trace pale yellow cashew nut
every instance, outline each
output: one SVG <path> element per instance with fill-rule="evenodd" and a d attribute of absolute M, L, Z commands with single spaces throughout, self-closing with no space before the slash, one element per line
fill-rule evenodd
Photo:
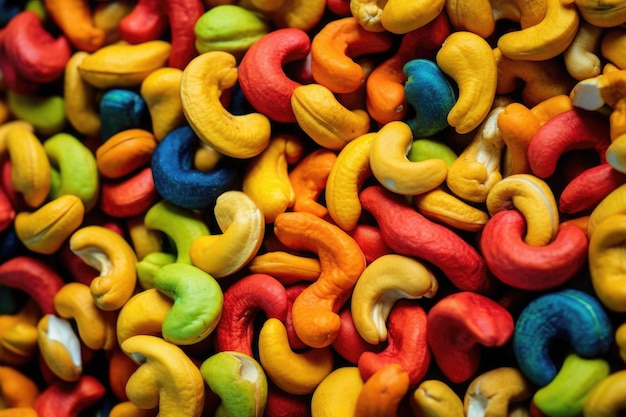
<path fill-rule="evenodd" d="M 414 162 L 407 159 L 407 154 L 413 140 L 412 132 L 407 123 L 400 121 L 393 121 L 384 125 L 375 135 L 371 143 L 370 152 L 370 166 L 373 174 L 384 187 L 395 193 L 405 195 L 414 195 L 429 191 L 441 185 L 446 179 L 448 172 L 448 165 L 441 159 L 435 158 Z"/>
<path fill-rule="evenodd" d="M 519 369 L 508 367 L 500 367 L 485 372 L 472 380 L 466 391 L 464 399 L 464 407 L 467 417 L 480 417 L 488 415 L 495 417 L 508 417 L 512 405 L 527 400 L 532 396 L 534 389 L 530 382 Z"/>
<path fill-rule="evenodd" d="M 410 399 L 410 404 L 413 411 L 417 417 L 465 417 L 465 414 L 462 401 L 454 391 L 446 383 L 433 379 L 423 381 L 415 390 Z"/>
<path fill-rule="evenodd" d="M 242 191 L 230 190 L 218 196 L 214 209 L 215 218 L 218 226 L 223 233 L 219 235 L 214 234 L 197 237 L 192 242 L 190 248 L 190 255 L 191 263 L 216 278 L 222 277 L 233 274 L 246 266 L 258 252 L 263 242 L 265 231 L 265 220 L 262 212 L 252 199 Z"/>
<path fill-rule="evenodd" d="M 578 81 L 597 76 L 601 73 L 601 60 L 598 54 L 600 47 L 600 43 L 604 30 L 585 21 L 582 21 L 574 38 L 568 47 L 563 53 L 564 63 L 569 74 Z"/>
<path fill-rule="evenodd" d="M 395 254 L 387 254 L 376 259 L 367 266 L 359 278 L 353 290 L 351 305 L 352 318 L 357 331 L 366 342 L 375 345 L 387 339 L 387 332 L 386 321 L 393 306 L 399 299 L 416 299 L 433 297 L 438 292 L 438 282 L 431 270 L 418 260 L 406 256 Z"/>
<path fill-rule="evenodd" d="M 442 71 L 454 79 L 459 89 L 459 98 L 449 113 L 447 119 L 449 124 L 454 127 L 457 133 L 467 133 L 479 126 L 488 114 L 492 107 L 496 92 L 497 80 L 497 66 L 495 56 L 491 47 L 484 38 L 471 32 L 459 31 L 448 36 L 436 56 L 436 63 Z"/>
<path fill-rule="evenodd" d="M 188 122 L 201 141 L 211 146 L 221 153 L 228 156 L 245 159 L 258 155 L 268 147 L 271 135 L 271 125 L 269 119 L 261 113 L 251 113 L 244 115 L 234 115 L 227 111 L 220 101 L 222 91 L 231 87 L 237 82 L 238 74 L 236 58 L 231 53 L 220 51 L 210 51 L 195 58 L 187 65 L 183 71 L 180 88 L 183 112 Z"/>

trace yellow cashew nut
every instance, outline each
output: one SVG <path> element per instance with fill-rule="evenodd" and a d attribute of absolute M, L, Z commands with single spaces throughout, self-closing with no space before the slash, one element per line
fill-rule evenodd
<path fill-rule="evenodd" d="M 299 353 L 294 352 L 289 345 L 287 334 L 284 324 L 276 318 L 270 318 L 265 321 L 260 332 L 258 345 L 260 362 L 268 377 L 280 388 L 286 392 L 296 395 L 311 394 L 324 378 L 333 371 L 334 359 L 331 347 L 315 348 Z"/>
<path fill-rule="evenodd" d="M 223 154 L 236 158 L 250 158 L 259 154 L 268 146 L 271 135 L 271 127 L 269 119 L 261 113 L 251 113 L 244 115 L 233 115 L 226 110 L 220 101 L 222 91 L 231 87 L 237 82 L 238 73 L 236 59 L 231 53 L 220 51 L 210 51 L 195 58 L 185 67 L 181 81 L 180 92 L 184 114 L 190 125 L 201 141 L 210 145 Z"/>
<path fill-rule="evenodd" d="M 68 121 L 78 132 L 88 137 L 96 137 L 100 134 L 101 128 L 101 121 L 97 104 L 96 93 L 96 88 L 83 79 L 78 69 L 79 66 L 90 53 L 83 51 L 77 51 L 71 56 L 66 65 L 64 76 L 64 86 L 65 110 Z"/>
<path fill-rule="evenodd" d="M 175 345 L 155 336 L 143 335 L 138 335 L 130 338 L 122 343 L 121 348 L 140 366 L 130 377 L 126 386 L 126 392 L 130 401 L 142 409 L 158 408 L 160 416 L 173 416 L 200 417 L 204 406 L 205 384 L 199 369 L 183 350 Z"/>
<path fill-rule="evenodd" d="M 93 225 L 80 228 L 69 238 L 70 249 L 86 263 L 99 271 L 100 275 L 92 280 L 90 287 L 97 306 L 104 310 L 116 310 L 122 307 L 133 294 L 137 282 L 136 269 L 137 258 L 129 243 L 119 234 L 102 226 Z"/>
<path fill-rule="evenodd" d="M 426 217 L 451 227 L 461 230 L 472 232 L 476 232 L 482 229 L 490 217 L 487 212 L 471 205 L 458 198 L 458 197 L 439 187 L 431 191 L 414 196 L 413 201 L 420 212 Z"/>
<path fill-rule="evenodd" d="M 531 174 L 514 174 L 503 179 L 493 186 L 486 198 L 487 210 L 492 215 L 499 211 L 513 207 L 518 210 L 524 215 L 527 225 L 527 230 L 524 240 L 527 244 L 535 246 L 544 246 L 551 242 L 555 237 L 559 227 L 559 214 L 556 201 L 553 193 L 549 186 L 541 179 Z"/>
<path fill-rule="evenodd" d="M 288 176 L 289 165 L 298 161 L 304 155 L 304 147 L 300 139 L 296 136 L 282 134 L 273 137 L 268 146 L 262 153 L 251 160 L 248 165 L 244 174 L 242 190 L 260 209 L 267 223 L 272 223 L 277 215 L 285 211 L 295 203 L 295 194 Z"/>
<path fill-rule="evenodd" d="M 190 251 L 190 263 L 217 278 L 233 274 L 243 268 L 257 253 L 261 246 L 265 233 L 265 220 L 262 212 L 252 199 L 242 191 L 231 190 L 223 193 L 217 198 L 214 210 L 215 218 L 218 226 L 224 232 L 220 235 L 206 235 L 197 237 L 191 242 Z"/>
<path fill-rule="evenodd" d="M 75 230 L 79 228 L 83 220 L 85 210 L 81 199 L 75 195 L 67 194 L 59 197 L 42 206 L 32 213 L 23 211 L 16 214 L 14 226 L 16 233 L 21 242 L 31 251 L 43 254 L 54 254 Z"/>
<path fill-rule="evenodd" d="M 587 225 L 587 236 L 593 236 L 596 227 L 608 217 L 615 214 L 626 214 L 626 184 L 623 184 L 612 191 L 597 204 L 590 214 Z"/>
<path fill-rule="evenodd" d="M 38 344 L 41 356 L 52 372 L 61 379 L 65 381 L 75 381 L 79 379 L 82 374 L 82 362 L 80 342 L 71 325 L 68 320 L 60 318 L 52 314 L 47 314 L 41 318 L 37 326 L 38 336 Z"/>
<path fill-rule="evenodd" d="M 358 367 L 348 366 L 335 369 L 319 384 L 313 393 L 311 401 L 311 417 L 342 417 L 354 415 L 358 398 L 364 383 L 359 371 Z"/>
<path fill-rule="evenodd" d="M 407 2 L 403 0 L 388 0 L 384 6 L 381 21 L 383 28 L 392 33 L 399 34 L 405 34 L 422 27 L 434 20 L 441 13 L 444 8 L 446 1 L 442 0 L 430 1 L 426 0 Z"/>
<path fill-rule="evenodd" d="M 601 61 L 596 52 L 599 48 L 604 30 L 585 21 L 581 21 L 576 34 L 568 48 L 564 51 L 563 55 L 565 66 L 569 74 L 578 81 L 597 76 L 601 73 Z"/>
<path fill-rule="evenodd" d="M 143 81 L 140 88 L 140 92 L 141 96 L 145 101 L 151 116 L 152 128 L 155 138 L 159 141 L 163 139 L 169 132 L 182 125 L 186 122 L 180 91 L 183 73 L 181 69 L 170 67 L 164 67 L 156 70 L 149 74 Z"/>
<path fill-rule="evenodd" d="M 465 417 L 463 403 L 456 393 L 446 383 L 435 379 L 423 381 L 415 390 L 410 399 L 411 408 L 417 417 Z"/>
<path fill-rule="evenodd" d="M 116 317 L 114 313 L 101 310 L 95 304 L 88 285 L 78 282 L 68 282 L 58 291 L 53 300 L 55 309 L 59 317 L 69 320 L 73 319 L 75 321 L 79 337 L 84 344 L 89 348 L 93 350 L 111 350 L 117 346 L 116 342 L 115 323 Z"/>
<path fill-rule="evenodd" d="M 38 339 L 38 332 L 37 327 L 41 314 L 36 302 L 31 298 L 24 304 L 16 314 L 10 314 L 0 315 L 0 360 L 4 363 L 11 365 L 18 366 L 23 365 L 32 359 L 37 349 Z"/>
<path fill-rule="evenodd" d="M 344 230 L 349 231 L 356 227 L 362 211 L 358 195 L 365 180 L 372 175 L 370 164 L 370 149 L 375 133 L 367 133 L 351 141 L 340 151 L 327 180 L 325 195 L 326 204 L 330 217 Z"/>
<path fill-rule="evenodd" d="M 464 408 L 468 417 L 481 416 L 488 415 L 496 417 L 507 417 L 512 405 L 530 398 L 534 391 L 532 385 L 519 369 L 508 367 L 500 367 L 485 372 L 473 379 L 466 391 L 464 399 Z"/>
<path fill-rule="evenodd" d="M 400 121 L 393 121 L 384 125 L 376 134 L 371 142 L 370 155 L 370 166 L 373 174 L 384 187 L 395 193 L 405 195 L 414 195 L 429 191 L 441 185 L 446 179 L 448 172 L 448 165 L 441 159 L 435 158 L 412 162 L 406 156 L 413 140 L 412 132 L 407 123 Z"/>
<path fill-rule="evenodd" d="M 423 297 L 430 298 L 436 294 L 438 289 L 438 283 L 436 278 L 429 268 L 417 260 L 406 256 L 395 254 L 388 254 L 380 257 L 371 262 L 362 273 L 353 290 L 351 305 L 352 318 L 357 331 L 366 342 L 375 345 L 387 339 L 386 321 L 393 306 L 399 299 L 418 299 Z"/>
<path fill-rule="evenodd" d="M 594 388 L 590 392 L 583 406 L 583 417 L 613 417 L 618 415 L 626 409 L 626 370 L 620 370 L 610 374 L 598 382 Z"/>
<path fill-rule="evenodd" d="M 121 346 L 125 340 L 137 335 L 147 335 L 158 336 L 161 332 L 163 323 L 174 302 L 172 299 L 155 288 L 151 288 L 140 292 L 131 297 L 125 305 L 120 309 L 116 324 L 116 331 L 118 343 Z"/>
<path fill-rule="evenodd" d="M 461 153 L 457 159 L 453 161 L 449 168 L 446 182 L 451 191 L 456 195 L 465 200 L 479 203 L 485 201 L 492 187 L 502 179 L 500 168 L 505 145 L 504 141 L 497 124 L 499 115 L 503 112 L 504 107 L 497 107 L 490 113 L 474 136 L 472 140 Z"/>
<path fill-rule="evenodd" d="M 442 71 L 454 79 L 459 89 L 459 98 L 449 113 L 447 118 L 448 122 L 459 134 L 468 133 L 480 125 L 491 109 L 495 97 L 497 82 L 497 66 L 495 56 L 491 47 L 484 38 L 471 32 L 461 31 L 453 33 L 447 37 L 436 56 L 436 63 Z"/>
<path fill-rule="evenodd" d="M 291 97 L 291 103 L 297 123 L 315 142 L 326 149 L 335 150 L 340 150 L 350 141 L 368 132 L 370 127 L 370 118 L 368 113 L 361 109 L 350 110 L 342 105 L 332 91 L 323 85 L 313 83 L 296 87 Z"/>

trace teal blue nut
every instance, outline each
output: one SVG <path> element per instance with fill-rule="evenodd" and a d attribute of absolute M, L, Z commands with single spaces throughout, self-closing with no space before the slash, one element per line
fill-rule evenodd
<path fill-rule="evenodd" d="M 151 131 L 152 127 L 151 118 L 147 104 L 141 95 L 135 91 L 124 89 L 112 89 L 106 91 L 103 95 L 100 102 L 101 136 L 103 142 L 122 131 L 135 128 Z"/>
<path fill-rule="evenodd" d="M 200 210 L 214 207 L 217 198 L 224 192 L 233 188 L 239 178 L 240 166 L 238 160 L 223 156 L 211 171 L 205 172 L 195 169 L 193 161 L 199 140 L 194 131 L 188 126 L 182 126 L 168 133 L 157 146 L 152 156 L 151 167 L 156 190 L 164 199 L 182 208 Z"/>
<path fill-rule="evenodd" d="M 207 337 L 215 328 L 221 317 L 223 305 L 223 292 L 217 281 L 209 274 L 192 265 L 173 263 L 161 267 L 156 273 L 154 279 L 155 288 L 173 300 L 173 305 L 162 323 L 162 333 L 165 340 L 178 345 L 188 345 L 198 343 Z"/>
<path fill-rule="evenodd" d="M 457 101 L 454 89 L 447 77 L 434 62 L 427 59 L 419 58 L 407 62 L 403 68 L 406 81 L 404 87 L 406 101 L 414 111 L 414 116 L 406 121 L 413 133 L 413 137 L 417 138 L 432 137 L 449 126 L 447 119 L 448 114 Z"/>
<path fill-rule="evenodd" d="M 51 163 L 51 185 L 50 198 L 54 199 L 63 195 L 75 195 L 82 201 L 86 211 L 90 211 L 96 204 L 99 194 L 99 175 L 96 160 L 92 151 L 76 137 L 70 134 L 62 132 L 54 135 L 46 140 L 43 145 L 46 153 Z"/>
<path fill-rule="evenodd" d="M 520 369 L 531 381 L 541 387 L 551 382 L 558 373 L 558 366 L 552 357 L 556 345 L 563 344 L 565 349 L 572 351 L 584 358 L 591 358 L 605 354 L 610 348 L 613 338 L 613 331 L 609 317 L 600 302 L 594 296 L 582 291 L 570 288 L 540 296 L 529 303 L 521 313 L 516 323 L 513 338 L 513 350 Z"/>

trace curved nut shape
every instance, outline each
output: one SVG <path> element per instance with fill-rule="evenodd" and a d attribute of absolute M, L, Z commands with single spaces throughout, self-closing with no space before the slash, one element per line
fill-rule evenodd
<path fill-rule="evenodd" d="M 372 140 L 370 150 L 370 167 L 374 176 L 384 187 L 397 194 L 408 195 L 420 194 L 431 190 L 442 184 L 446 179 L 448 172 L 447 164 L 441 159 L 436 158 L 413 162 L 407 158 L 406 153 L 413 140 L 412 131 L 406 123 L 399 121 L 392 121 L 383 126 L 376 134 Z"/>
<path fill-rule="evenodd" d="M 325 195 L 326 206 L 329 214 L 333 221 L 343 229 L 349 231 L 355 228 L 361 215 L 362 209 L 359 199 L 359 192 L 366 179 L 372 175 L 370 164 L 370 153 L 371 143 L 376 134 L 372 132 L 363 135 L 349 142 L 339 153 L 327 180 Z"/>
<path fill-rule="evenodd" d="M 453 33 L 447 37 L 436 56 L 436 63 L 442 71 L 454 79 L 458 86 L 459 94 L 457 101 L 448 114 L 448 123 L 455 128 L 456 132 L 461 134 L 470 132 L 481 124 L 490 111 L 496 94 L 497 78 L 497 63 L 492 49 L 485 39 L 473 33 L 461 31 Z M 476 62 L 476 57 L 480 57 L 480 63 Z"/>
<path fill-rule="evenodd" d="M 309 212 L 321 218 L 328 216 L 328 211 L 324 204 L 318 202 L 321 195 L 325 189 L 331 171 L 337 158 L 336 152 L 325 149 L 318 149 L 313 151 L 306 156 L 293 168 L 289 174 L 289 179 L 295 194 L 294 211 L 302 211 Z"/>
<path fill-rule="evenodd" d="M 616 188 L 603 198 L 593 209 L 588 219 L 587 232 L 588 236 L 593 236 L 594 233 L 599 224 L 603 222 L 610 216 L 617 214 L 626 214 L 626 184 L 622 184 Z"/>
<path fill-rule="evenodd" d="M 216 278 L 228 276 L 242 269 L 257 253 L 262 245 L 265 234 L 265 220 L 262 212 L 252 199 L 243 192 L 235 190 L 231 190 L 222 194 L 217 198 L 214 210 L 215 218 L 218 226 L 223 233 L 219 235 L 211 235 L 207 234 L 196 238 L 192 241 L 189 250 L 190 259 L 192 264 Z"/>
<path fill-rule="evenodd" d="M 225 109 L 220 101 L 222 91 L 231 87 L 237 82 L 238 76 L 237 63 L 235 57 L 230 53 L 218 51 L 213 51 L 200 55 L 192 60 L 184 69 L 180 88 L 183 110 L 187 120 L 200 139 L 223 154 L 231 157 L 244 159 L 254 157 L 263 151 L 269 144 L 271 133 L 271 128 L 269 119 L 261 113 L 251 113 L 244 115 L 232 115 Z"/>
<path fill-rule="evenodd" d="M 68 320 L 73 320 L 76 324 L 80 340 L 89 348 L 93 350 L 111 350 L 117 346 L 116 329 L 115 321 L 117 316 L 112 313 L 104 311 L 98 308 L 94 302 L 89 286 L 85 284 L 77 282 L 67 282 L 54 297 L 54 305 L 59 317 Z"/>
<path fill-rule="evenodd" d="M 534 383 L 540 386 L 548 384 L 557 375 L 557 368 L 548 347 L 557 342 L 564 342 L 577 354 L 584 357 L 593 357 L 607 352 L 613 340 L 612 326 L 607 315 L 599 301 L 593 296 L 579 290 L 569 288 L 539 296 L 528 303 L 517 319 L 513 339 L 513 348 L 519 369 Z"/>
<path fill-rule="evenodd" d="M 41 356 L 53 374 L 57 376 L 64 381 L 76 381 L 81 377 L 83 369 L 80 341 L 68 320 L 60 318 L 53 314 L 47 314 L 41 318 L 37 326 L 38 332 L 38 344 Z"/>
<path fill-rule="evenodd" d="M 603 29 L 584 20 L 580 23 L 576 34 L 569 46 L 563 53 L 564 62 L 567 70 L 570 75 L 577 80 L 583 80 L 600 75 L 601 71 L 602 62 L 596 51 L 599 50 L 601 40 L 604 33 Z"/>
<path fill-rule="evenodd" d="M 41 313 L 34 300 L 30 299 L 14 315 L 0 315 L 0 358 L 4 364 L 15 366 L 20 366 L 26 364 L 34 358 L 38 349 L 38 334 L 37 325 L 41 317 Z"/>
<path fill-rule="evenodd" d="M 444 8 L 445 4 L 444 0 L 432 1 L 422 1 L 407 3 L 400 0 L 389 0 L 385 4 L 381 18 L 381 23 L 384 29 L 392 33 L 399 34 L 404 34 L 420 28 L 437 18 Z"/>
<path fill-rule="evenodd" d="M 488 221 L 489 216 L 486 212 L 463 201 L 451 193 L 443 190 L 440 186 L 430 191 L 414 196 L 413 200 L 420 213 L 430 219 L 460 230 L 472 232 L 480 231 Z"/>
<path fill-rule="evenodd" d="M 104 46 L 83 59 L 78 66 L 78 70 L 82 78 L 93 86 L 101 89 L 131 87 L 139 86 L 146 77 L 155 70 L 166 66 L 171 50 L 171 43 L 160 40 L 154 40 L 136 44 L 131 44 L 124 42 Z M 120 55 L 125 57 L 124 65 L 120 65 L 119 60 Z"/>
<path fill-rule="evenodd" d="M 329 347 L 315 348 L 298 353 L 293 351 L 289 343 L 286 329 L 284 324 L 276 318 L 269 318 L 263 325 L 260 332 L 258 345 L 260 362 L 269 379 L 284 391 L 294 395 L 303 395 L 312 393 L 322 380 L 333 370 L 334 362 L 333 350 Z"/>
<path fill-rule="evenodd" d="M 340 150 L 350 141 L 370 131 L 370 118 L 368 113 L 361 109 L 350 110 L 341 104 L 331 90 L 320 84 L 313 83 L 296 87 L 291 96 L 291 103 L 296 121 L 303 131 L 307 134 L 319 145 L 326 149 L 333 150 Z"/>
<path fill-rule="evenodd" d="M 71 236 L 69 241 L 70 249 L 86 263 L 100 272 L 99 276 L 93 279 L 90 285 L 93 297 L 98 307 L 104 310 L 116 310 L 122 307 L 133 294 L 137 282 L 136 269 L 137 258 L 129 243 L 117 233 L 102 226 L 93 225 L 80 228 Z"/>
<path fill-rule="evenodd" d="M 538 389 L 533 396 L 533 404 L 543 413 L 550 415 L 569 414 L 573 415 L 582 413 L 586 400 L 598 384 L 608 377 L 611 371 L 609 362 L 605 358 L 583 357 L 571 352 L 565 358 L 556 376 L 546 385 Z"/>
<path fill-rule="evenodd" d="M 626 409 L 625 395 L 626 385 L 626 370 L 620 370 L 611 373 L 599 381 L 586 397 L 583 407 L 583 415 L 586 417 L 596 416 L 601 417 L 611 417 L 617 415 Z"/>
<path fill-rule="evenodd" d="M 76 131 L 89 137 L 96 137 L 100 134 L 101 128 L 101 122 L 96 97 L 96 88 L 83 79 L 78 69 L 79 66 L 89 53 L 85 51 L 76 51 L 70 58 L 67 63 L 65 68 L 63 89 L 64 95 L 65 112 L 69 122 Z"/>
<path fill-rule="evenodd" d="M 422 381 L 415 390 L 410 398 L 410 404 L 412 409 L 416 416 L 425 417 L 466 417 L 464 410 L 463 403 L 454 390 L 444 382 L 434 379 Z"/>
<path fill-rule="evenodd" d="M 302 281 L 315 281 L 319 276 L 321 271 L 321 267 L 318 259 L 297 255 L 284 251 L 271 251 L 256 256 L 248 263 L 247 268 L 254 274 L 267 274 L 272 276 L 285 285 L 292 284 Z"/>
<path fill-rule="evenodd" d="M 158 336 L 161 334 L 163 323 L 170 311 L 174 302 L 170 297 L 154 288 L 150 288 L 136 294 L 128 300 L 120 310 L 118 316 L 116 323 L 116 331 L 118 344 L 122 345 L 125 340 L 137 335 L 143 335 Z"/>
<path fill-rule="evenodd" d="M 102 176 L 111 179 L 115 179 L 122 178 L 149 164 L 151 160 L 158 143 L 154 135 L 145 129 L 135 128 L 130 129 L 126 129 L 113 135 L 97 148 L 95 154 L 97 170 Z"/>
<path fill-rule="evenodd" d="M 454 194 L 465 200 L 478 203 L 485 202 L 492 187 L 502 179 L 501 164 L 505 143 L 498 127 L 498 119 L 504 110 L 504 107 L 498 107 L 491 111 L 471 141 L 460 154 L 456 160 L 449 166 L 446 184 Z"/>
<path fill-rule="evenodd" d="M 149 409 L 158 408 L 160 415 L 184 415 L 190 417 L 200 417 L 204 406 L 205 393 L 204 388 L 204 381 L 198 368 L 185 352 L 175 345 L 155 336 L 145 335 L 138 335 L 125 340 L 121 346 L 122 350 L 140 365 L 127 381 L 126 390 L 129 400 L 142 409 Z"/>
<path fill-rule="evenodd" d="M 191 260 L 190 249 L 194 240 L 202 236 L 211 234 L 208 227 L 198 212 L 188 209 L 182 208 L 166 200 L 161 200 L 152 206 L 146 213 L 144 217 L 144 224 L 148 229 L 161 232 L 171 239 L 176 249 L 176 263 L 192 264 Z"/>
<path fill-rule="evenodd" d="M 499 367 L 485 372 L 473 379 L 467 388 L 464 398 L 464 409 L 468 417 L 480 417 L 488 415 L 496 417 L 505 417 L 509 415 L 509 408 L 512 404 L 529 399 L 533 395 L 534 388 L 530 382 L 519 369 L 510 367 Z"/>
<path fill-rule="evenodd" d="M 340 320 L 337 312 L 345 302 L 365 267 L 365 258 L 356 242 L 345 232 L 337 226 L 308 213 L 300 212 L 286 212 L 277 216 L 274 225 L 274 235 L 287 247 L 294 250 L 301 250 L 315 253 L 320 260 L 321 270 L 319 278 L 296 297 L 292 309 L 294 328 L 299 338 L 307 345 L 318 348 L 330 345 L 338 333 L 340 326 Z"/>
<path fill-rule="evenodd" d="M 51 187 L 51 165 L 48 157 L 39 138 L 28 127 L 17 125 L 13 125 L 4 135 L 4 144 L 0 145 L 7 150 L 11 163 L 11 182 L 13 187 L 16 192 L 21 193 L 27 205 L 31 207 L 39 207 L 46 199 L 49 194 Z"/>
<path fill-rule="evenodd" d="M 171 131 L 178 127 L 182 126 L 186 122 L 180 91 L 183 73 L 182 69 L 170 67 L 164 67 L 156 70 L 149 74 L 143 81 L 140 88 L 140 94 L 145 101 L 152 120 L 152 131 L 157 141 L 161 140 Z"/>
<path fill-rule="evenodd" d="M 433 356 L 441 371 L 453 382 L 457 383 L 469 380 L 477 372 L 480 362 L 480 347 L 499 347 L 507 343 L 513 334 L 514 324 L 511 314 L 499 304 L 487 297 L 471 292 L 457 292 L 449 295 L 437 302 L 430 310 L 428 314 L 428 328 L 438 330 L 428 332 L 428 343 L 432 351 Z"/>
<path fill-rule="evenodd" d="M 56 198 L 40 207 L 32 213 L 24 211 L 18 213 L 15 218 L 14 225 L 17 236 L 25 247 L 34 252 L 44 254 L 52 254 L 58 251 L 65 242 L 80 226 L 83 220 L 85 208 L 78 196 L 67 194 Z"/>
<path fill-rule="evenodd" d="M 620 256 L 626 236 L 626 214 L 615 214 L 607 217 L 598 223 L 590 237 L 588 251 L 589 271 L 595 294 L 604 306 L 612 311 L 621 312 L 626 311 L 626 295 L 622 282 L 626 277 L 626 271 L 620 261 Z"/>
<path fill-rule="evenodd" d="M 25 407 L 32 407 L 41 392 L 36 382 L 22 371 L 12 366 L 2 365 L 0 368 L 0 389 L 2 393 L 2 399 L 7 408 Z"/>
<path fill-rule="evenodd" d="M 576 35 L 580 20 L 575 1 L 547 0 L 547 8 L 545 16 L 542 21 L 534 25 L 502 35 L 498 39 L 497 45 L 504 55 L 514 59 L 520 59 L 540 61 L 555 57 L 563 52 L 570 44 Z"/>
<path fill-rule="evenodd" d="M 297 162 L 304 154 L 304 145 L 298 136 L 283 134 L 272 137 L 268 147 L 263 152 L 248 163 L 243 178 L 242 190 L 257 206 L 261 211 L 267 224 L 273 223 L 278 215 L 294 205 L 295 199 L 295 194 L 289 180 L 289 166 Z"/>
<path fill-rule="evenodd" d="M 409 377 L 402 365 L 395 363 L 391 363 L 381 368 L 372 375 L 365 383 L 357 400 L 355 415 L 370 417 L 395 414 L 399 409 L 400 404 L 409 389 Z"/>
<path fill-rule="evenodd" d="M 221 400 L 215 415 L 250 417 L 261 417 L 264 412 L 268 394 L 268 383 L 266 375 L 260 364 L 251 356 L 236 352 L 218 352 L 204 361 L 200 367 L 201 375 L 208 386 Z"/>
<path fill-rule="evenodd" d="M 399 299 L 418 299 L 423 297 L 430 298 L 436 294 L 438 289 L 438 283 L 433 273 L 422 263 L 410 257 L 394 254 L 384 255 L 370 263 L 365 269 L 359 278 L 354 288 L 351 304 L 352 318 L 357 331 L 366 342 L 375 345 L 387 339 L 386 321 L 393 306 Z"/>
<path fill-rule="evenodd" d="M 33 407 L 38 416 L 57 413 L 61 415 L 72 417 L 78 416 L 84 411 L 97 404 L 105 395 L 107 389 L 96 377 L 89 375 L 83 375 L 76 381 L 71 382 L 67 381 L 55 381 L 45 388 L 37 399 Z"/>
<path fill-rule="evenodd" d="M 311 408 L 311 412 L 313 416 L 345 416 L 354 414 L 359 395 L 364 385 L 364 382 L 357 367 L 353 366 L 344 366 L 334 370 L 321 382 L 313 393 L 310 404 Z"/>
<path fill-rule="evenodd" d="M 526 220 L 527 228 L 524 240 L 527 244 L 534 246 L 544 246 L 552 242 L 558 232 L 559 224 L 559 214 L 556 200 L 552 191 L 546 182 L 531 174 L 517 174 L 506 177 L 493 186 L 487 196 L 486 203 L 488 211 L 492 216 L 498 212 L 513 207 L 521 212 Z"/>
<path fill-rule="evenodd" d="M 214 330 L 218 323 L 222 313 L 223 295 L 221 288 L 212 276 L 191 265 L 173 263 L 161 267 L 156 273 L 154 279 L 155 288 L 170 297 L 174 302 L 162 325 L 162 333 L 165 340 L 178 345 L 185 345 L 197 343 L 204 339 Z"/>

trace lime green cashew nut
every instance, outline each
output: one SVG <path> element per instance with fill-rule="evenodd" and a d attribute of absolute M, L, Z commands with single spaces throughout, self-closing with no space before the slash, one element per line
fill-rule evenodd
<path fill-rule="evenodd" d="M 204 382 L 198 368 L 181 348 L 156 336 L 144 335 L 138 335 L 125 340 L 121 346 L 122 350 L 140 366 L 129 378 L 126 385 L 126 393 L 129 400 L 139 408 L 148 410 L 158 408 L 159 416 L 175 416 L 198 417 L 202 415 L 205 395 Z"/>
<path fill-rule="evenodd" d="M 215 417 L 261 417 L 264 413 L 268 392 L 268 384 L 267 377 L 262 367 L 254 358 L 239 352 L 224 351 L 216 353 L 205 360 L 201 365 L 200 370 L 201 374 L 211 391 L 218 395 L 221 401 L 215 413 Z"/>
<path fill-rule="evenodd" d="M 524 239 L 527 244 L 535 246 L 542 246 L 551 242 L 555 237 L 559 227 L 559 214 L 556 201 L 553 193 L 549 186 L 541 179 L 531 174 L 515 174 L 507 177 L 495 184 L 488 193 L 486 201 L 488 212 L 492 215 L 502 210 L 514 208 L 520 211 L 525 217 L 527 224 L 527 232 Z"/>
<path fill-rule="evenodd" d="M 243 192 L 235 190 L 223 192 L 217 199 L 214 209 L 215 217 L 217 224 L 223 233 L 219 235 L 206 235 L 197 237 L 190 245 L 190 258 L 193 265 L 217 278 L 230 275 L 240 270 L 245 266 L 255 257 L 263 242 L 265 231 L 265 217 L 254 201 Z"/>
<path fill-rule="evenodd" d="M 80 198 L 84 205 L 87 212 L 94 208 L 99 194 L 99 176 L 94 153 L 83 143 L 73 135 L 62 132 L 54 135 L 44 142 L 43 146 L 52 167 L 50 197 L 54 198 L 68 194 L 74 195 Z"/>
<path fill-rule="evenodd" d="M 206 338 L 215 328 L 221 316 L 223 301 L 223 294 L 221 288 L 215 279 L 205 272 L 191 265 L 175 263 L 162 266 L 155 275 L 155 288 L 175 301 L 174 302 L 162 325 L 163 338 L 172 343 L 180 345 L 194 344 Z"/>
<path fill-rule="evenodd" d="M 370 154 L 370 166 L 373 174 L 384 187 L 395 193 L 405 195 L 414 195 L 429 191 L 439 186 L 445 181 L 448 170 L 447 164 L 441 159 L 435 158 L 417 162 L 410 161 L 407 157 L 407 153 L 413 142 L 413 136 L 409 125 L 401 121 L 392 121 L 383 126 L 374 137 L 371 143 Z"/>
<path fill-rule="evenodd" d="M 313 348 L 303 352 L 294 352 L 290 346 L 286 329 L 283 323 L 275 318 L 270 318 L 265 321 L 260 332 L 258 345 L 260 362 L 269 379 L 285 392 L 295 395 L 303 395 L 312 393 L 322 380 L 333 370 L 334 360 L 333 352 L 330 347 L 318 348 Z"/>
<path fill-rule="evenodd" d="M 395 302 L 404 298 L 410 299 L 431 298 L 437 293 L 438 283 L 433 273 L 425 265 L 413 258 L 397 254 L 387 254 L 376 259 L 367 266 L 359 278 L 353 290 L 351 305 L 352 318 L 357 331 L 366 342 L 375 345 L 387 339 L 386 321 Z"/>
<path fill-rule="evenodd" d="M 144 219 L 144 224 L 148 229 L 160 231 L 169 237 L 173 242 L 176 248 L 176 262 L 179 263 L 191 264 L 190 249 L 192 242 L 198 237 L 210 234 L 208 227 L 201 217 L 199 213 L 175 205 L 166 200 L 163 200 L 154 204 L 146 213 Z"/>
<path fill-rule="evenodd" d="M 106 310 L 116 310 L 120 308 L 129 300 L 133 293 L 137 282 L 136 269 L 137 258 L 130 244 L 119 234 L 102 226 L 93 225 L 80 228 L 71 236 L 69 241 L 70 249 L 87 264 L 99 271 L 100 275 L 92 280 L 90 287 L 95 301 L 99 308 Z"/>

